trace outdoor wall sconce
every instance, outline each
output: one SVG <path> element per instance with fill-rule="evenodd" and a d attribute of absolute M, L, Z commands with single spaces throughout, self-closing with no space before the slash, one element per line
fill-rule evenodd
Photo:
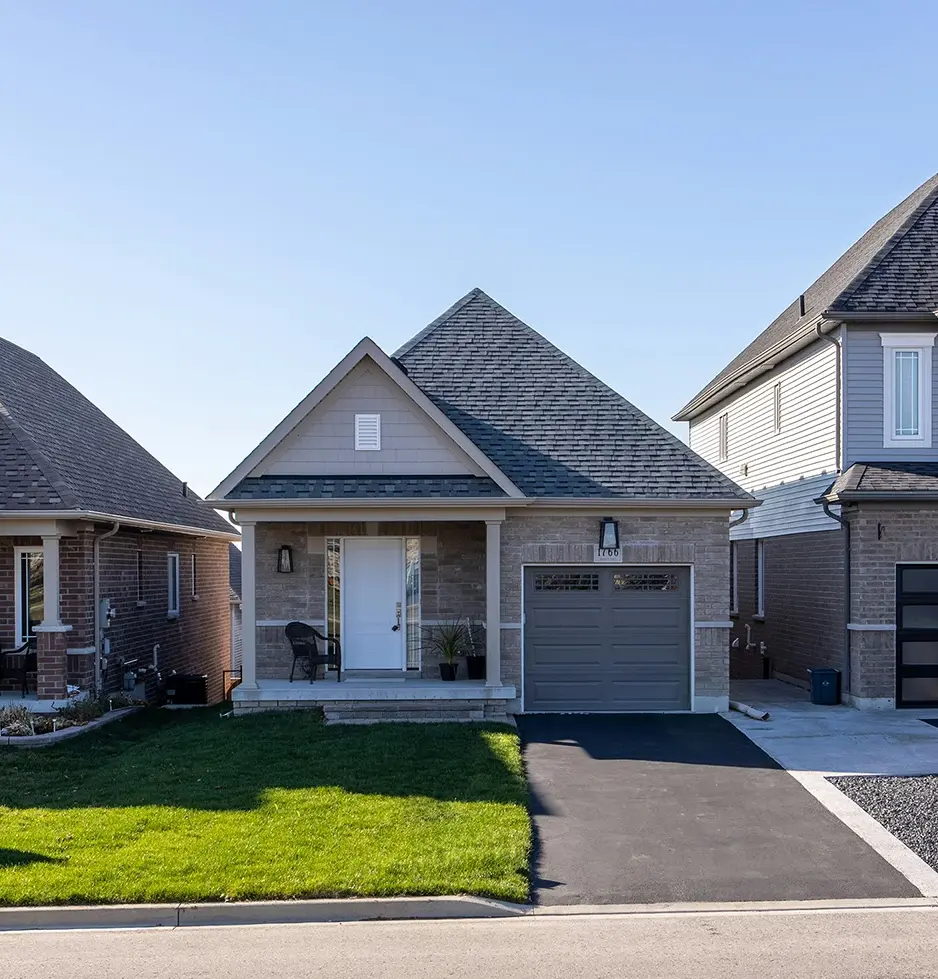
<path fill-rule="evenodd" d="M 278 573 L 292 573 L 294 568 L 292 548 L 288 545 L 281 545 L 278 551 L 277 568 Z"/>
<path fill-rule="evenodd" d="M 618 549 L 620 545 L 619 540 L 619 531 L 618 522 L 611 518 L 603 518 L 601 522 L 599 547 L 602 549 Z"/>

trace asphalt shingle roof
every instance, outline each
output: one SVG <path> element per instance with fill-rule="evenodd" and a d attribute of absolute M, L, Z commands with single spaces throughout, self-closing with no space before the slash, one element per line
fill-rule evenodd
<path fill-rule="evenodd" d="M 899 493 L 912 495 L 923 494 L 938 496 L 938 462 L 880 462 L 866 463 L 860 462 L 851 466 L 839 476 L 825 496 L 831 498 L 850 498 L 855 496 Z"/>
<path fill-rule="evenodd" d="M 728 379 L 747 366 L 756 366 L 772 348 L 794 336 L 823 313 L 891 312 L 930 313 L 938 308 L 938 177 L 937 173 L 877 222 L 805 291 L 805 314 L 800 314 L 800 296 L 699 392 L 675 417 L 682 418 L 692 404 L 717 393 Z"/>
<path fill-rule="evenodd" d="M 676 438 L 479 289 L 475 289 L 403 346 L 394 354 L 410 378 L 528 497 L 668 499 L 752 499 L 743 490 Z"/>
<path fill-rule="evenodd" d="M 193 493 L 183 495 L 182 482 L 83 395 L 34 354 L 0 338 L 0 512 L 14 510 L 79 510 L 200 529 L 233 533 L 233 528 Z"/>
<path fill-rule="evenodd" d="M 470 476 L 438 477 L 402 476 L 334 476 L 316 477 L 294 476 L 245 477 L 227 496 L 228 500 L 317 499 L 396 499 L 505 497 L 504 491 L 490 478 Z"/>

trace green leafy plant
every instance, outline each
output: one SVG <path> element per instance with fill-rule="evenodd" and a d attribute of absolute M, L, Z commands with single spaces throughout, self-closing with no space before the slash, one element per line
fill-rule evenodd
<path fill-rule="evenodd" d="M 467 627 L 460 618 L 445 621 L 437 625 L 425 627 L 425 646 L 428 650 L 437 654 L 448 664 L 453 664 L 459 655 L 465 652 L 469 646 L 469 633 Z"/>

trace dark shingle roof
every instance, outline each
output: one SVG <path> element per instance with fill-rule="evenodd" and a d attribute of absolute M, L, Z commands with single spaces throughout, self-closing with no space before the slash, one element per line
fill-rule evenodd
<path fill-rule="evenodd" d="M 410 378 L 528 497 L 679 499 L 752 499 L 740 488 L 677 439 L 480 290 L 475 289 L 395 353 Z"/>
<path fill-rule="evenodd" d="M 823 313 L 893 312 L 932 313 L 938 306 L 938 177 L 937 173 L 919 187 L 871 228 L 805 291 L 805 315 L 800 315 L 800 297 L 787 307 L 768 327 L 701 390 L 674 418 L 684 418 L 690 406 L 717 393 L 728 379 L 747 366 L 755 366 L 775 347 L 809 326 Z"/>
<path fill-rule="evenodd" d="M 905 494 L 912 496 L 923 494 L 930 497 L 938 498 L 938 462 L 880 462 L 866 463 L 860 462 L 851 466 L 839 476 L 824 496 L 832 500 L 841 499 L 846 500 L 886 494 Z"/>
<path fill-rule="evenodd" d="M 183 494 L 182 483 L 130 436 L 37 356 L 0 338 L 0 510 L 80 510 L 199 529 L 235 533 L 232 527 L 193 493 Z"/>
<path fill-rule="evenodd" d="M 229 500 L 313 499 L 358 499 L 362 498 L 389 499 L 461 498 L 506 497 L 504 492 L 491 478 L 470 476 L 439 477 L 403 476 L 332 476 L 318 477 L 296 476 L 245 477 L 225 498 Z"/>

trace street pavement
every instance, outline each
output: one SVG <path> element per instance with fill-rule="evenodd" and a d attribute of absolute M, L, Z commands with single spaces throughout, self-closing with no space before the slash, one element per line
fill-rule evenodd
<path fill-rule="evenodd" d="M 497 977 L 501 979 L 630 979 L 685 979 L 868 979 L 873 976 L 906 979 L 938 976 L 938 907 L 883 910 L 661 914 L 568 914 L 510 919 L 417 921 L 129 930 L 0 933 L 0 974 L 21 979 L 181 979 L 296 979 L 300 977 L 418 979 Z"/>

